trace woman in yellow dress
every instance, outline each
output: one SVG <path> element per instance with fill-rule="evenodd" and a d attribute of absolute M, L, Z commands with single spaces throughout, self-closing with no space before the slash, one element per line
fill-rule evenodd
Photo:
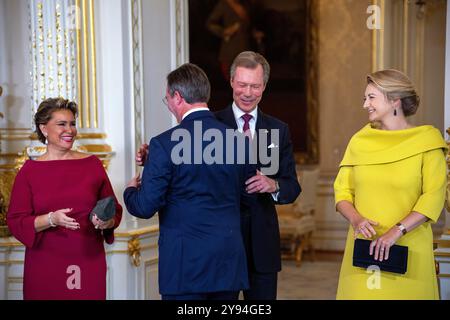
<path fill-rule="evenodd" d="M 408 121 L 407 117 L 415 113 L 419 104 L 419 98 L 409 78 L 398 70 L 383 70 L 372 74 L 367 77 L 368 84 L 365 92 L 364 107 L 368 112 L 370 123 L 354 135 L 350 141 L 340 166 L 339 172 L 334 184 L 336 208 L 350 223 L 339 280 L 337 299 L 439 299 L 433 252 L 433 236 L 430 224 L 436 222 L 444 206 L 446 185 L 446 159 L 447 146 L 439 130 L 429 125 L 413 127 Z M 406 274 L 391 273 L 370 268 L 366 269 L 352 266 L 354 238 L 372 239 L 369 251 L 379 261 L 388 260 L 390 247 L 395 244 L 408 246 L 408 265 Z"/>

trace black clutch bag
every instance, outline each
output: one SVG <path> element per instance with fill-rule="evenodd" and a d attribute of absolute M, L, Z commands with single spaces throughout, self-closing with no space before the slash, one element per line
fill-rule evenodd
<path fill-rule="evenodd" d="M 114 217 L 116 210 L 115 202 L 113 196 L 109 196 L 109 197 L 102 199 L 97 202 L 95 206 L 92 210 L 90 214 L 89 219 L 92 220 L 92 216 L 95 214 L 100 220 L 105 221 L 106 221 Z"/>
<path fill-rule="evenodd" d="M 394 245 L 390 247 L 388 260 L 379 261 L 374 259 L 374 254 L 372 255 L 369 254 L 369 248 L 371 240 L 360 239 L 356 239 L 354 244 L 353 261 L 353 266 L 365 268 L 374 265 L 378 266 L 381 270 L 394 273 L 405 274 L 407 270 L 408 251 L 408 247 L 399 245 Z"/>

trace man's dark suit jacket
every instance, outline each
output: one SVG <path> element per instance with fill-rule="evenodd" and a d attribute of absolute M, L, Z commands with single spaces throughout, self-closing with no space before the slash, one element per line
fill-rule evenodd
<path fill-rule="evenodd" d="M 149 154 L 144 167 L 141 188 L 128 187 L 123 194 L 127 209 L 132 215 L 142 218 L 151 218 L 158 210 L 160 227 L 159 250 L 159 286 L 161 294 L 172 295 L 226 291 L 237 291 L 248 288 L 248 277 L 245 251 L 240 228 L 240 198 L 245 186 L 245 180 L 255 173 L 255 167 L 250 173 L 248 165 L 222 164 L 174 164 L 171 158 L 172 150 L 180 141 L 170 141 L 173 130 L 185 130 L 194 138 L 194 122 L 201 123 L 202 127 L 200 134 L 211 128 L 220 130 L 225 138 L 226 126 L 215 118 L 211 111 L 196 111 L 188 116 L 177 126 L 151 139 L 149 146 Z M 203 142 L 202 151 L 211 142 Z"/>
<path fill-rule="evenodd" d="M 268 145 L 271 145 L 271 138 L 270 129 L 279 129 L 279 147 L 271 149 L 272 152 L 279 152 L 279 169 L 277 173 L 269 177 L 278 180 L 280 188 L 277 202 L 274 201 L 272 195 L 268 193 L 258 194 L 256 202 L 248 213 L 246 207 L 241 210 L 242 215 L 250 214 L 250 230 L 243 230 L 247 254 L 250 255 L 249 260 L 253 262 L 253 267 L 257 272 L 266 273 L 273 273 L 281 270 L 280 238 L 278 220 L 275 204 L 286 204 L 294 202 L 302 190 L 297 179 L 293 149 L 288 126 L 285 123 L 258 110 L 257 119 L 255 129 L 258 136 L 260 129 L 268 130 Z M 215 113 L 218 120 L 237 130 L 237 125 L 231 105 L 228 107 Z M 258 168 L 262 167 L 258 156 Z"/>

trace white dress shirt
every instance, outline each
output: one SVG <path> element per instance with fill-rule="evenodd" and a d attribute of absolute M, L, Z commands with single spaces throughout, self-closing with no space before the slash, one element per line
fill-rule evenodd
<path fill-rule="evenodd" d="M 206 107 L 197 107 L 199 108 L 194 108 L 188 111 L 182 116 L 182 120 L 192 113 L 199 111 L 209 111 L 210 109 Z"/>
<path fill-rule="evenodd" d="M 245 113 L 237 106 L 235 102 L 233 102 L 232 107 L 233 113 L 238 127 L 238 131 L 243 132 L 244 120 L 242 117 Z M 249 125 L 251 133 L 253 138 L 255 133 L 256 127 L 258 108 L 257 106 L 256 108 L 252 110 L 253 111 L 248 114 L 252 115 L 252 119 L 249 121 Z M 278 200 L 279 192 L 275 193 L 271 193 L 273 199 L 276 201 Z"/>
<path fill-rule="evenodd" d="M 233 101 L 232 108 L 237 125 L 240 132 L 243 132 L 244 120 L 242 117 L 245 113 L 237 107 L 237 105 Z M 249 121 L 249 125 L 252 136 L 252 138 L 254 137 L 255 129 L 256 128 L 257 114 L 258 107 L 256 107 L 253 111 L 248 114 L 252 115 L 252 119 Z"/>

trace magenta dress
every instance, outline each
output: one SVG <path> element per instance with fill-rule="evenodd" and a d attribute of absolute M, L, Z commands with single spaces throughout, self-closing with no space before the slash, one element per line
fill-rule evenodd
<path fill-rule="evenodd" d="M 10 204 L 7 216 L 7 223 L 12 234 L 26 246 L 25 256 L 23 293 L 25 299 L 106 299 L 106 259 L 103 241 L 111 244 L 114 240 L 114 229 L 103 230 L 95 229 L 93 224 L 89 221 L 89 215 L 98 200 L 114 194 L 109 180 L 100 160 L 95 155 L 86 158 L 70 160 L 38 161 L 27 160 L 17 174 L 12 191 Z M 80 229 L 72 230 L 59 226 L 36 233 L 34 226 L 34 217 L 65 208 L 74 208 L 68 215 L 76 220 L 80 225 Z M 122 214 L 122 208 L 116 200 L 116 222 L 114 228 L 119 225 Z"/>

